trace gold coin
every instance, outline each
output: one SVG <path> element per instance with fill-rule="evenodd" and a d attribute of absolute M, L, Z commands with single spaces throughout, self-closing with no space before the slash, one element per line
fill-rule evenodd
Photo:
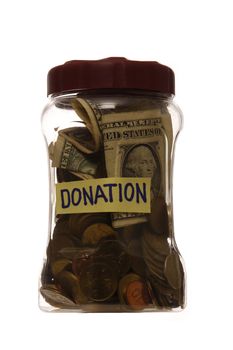
<path fill-rule="evenodd" d="M 51 270 L 55 278 L 62 270 L 63 270 L 70 266 L 71 266 L 72 261 L 64 258 L 56 260 L 55 261 L 51 263 Z"/>
<path fill-rule="evenodd" d="M 107 300 L 113 296 L 116 291 L 117 287 L 117 276 L 114 272 L 112 268 L 106 264 L 101 262 L 96 262 L 88 264 L 81 272 L 80 277 L 80 286 L 83 293 L 87 296 L 89 300 L 94 301 L 103 301 Z"/>
<path fill-rule="evenodd" d="M 80 288 L 80 279 L 71 272 L 67 271 L 62 271 L 56 278 L 62 289 L 76 304 L 84 304 L 88 301 L 86 297 L 82 292 Z"/>
<path fill-rule="evenodd" d="M 107 223 L 108 219 L 106 214 L 96 213 L 92 213 L 94 214 L 71 214 L 69 218 L 69 229 L 72 235 L 77 236 L 81 238 L 84 231 L 91 225 L 95 223 Z"/>
<path fill-rule="evenodd" d="M 165 263 L 164 274 L 170 286 L 175 289 L 179 289 L 181 287 L 183 278 L 183 270 L 181 262 L 179 256 L 177 252 L 173 251 L 172 253 L 167 256 Z"/>
<path fill-rule="evenodd" d="M 91 245 L 95 245 L 96 244 L 102 239 L 108 237 L 116 237 L 116 233 L 112 228 L 112 227 L 104 223 L 95 223 L 86 228 L 86 229 L 83 233 L 83 235 L 82 240 L 83 244 Z"/>
<path fill-rule="evenodd" d="M 55 307 L 64 308 L 70 308 L 75 306 L 75 303 L 70 299 L 62 294 L 55 285 L 45 285 L 45 286 L 40 288 L 40 293 L 49 304 Z"/>

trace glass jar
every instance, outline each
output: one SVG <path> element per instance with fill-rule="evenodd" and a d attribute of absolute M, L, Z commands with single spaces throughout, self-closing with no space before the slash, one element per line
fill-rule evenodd
<path fill-rule="evenodd" d="M 40 279 L 39 294 L 39 305 L 42 310 L 51 311 L 86 311 L 90 312 L 107 311 L 157 311 L 180 310 L 185 307 L 185 276 L 183 262 L 175 241 L 173 223 L 172 194 L 172 177 L 175 140 L 182 126 L 182 113 L 174 102 L 174 74 L 170 68 L 155 62 L 130 61 L 120 57 L 115 57 L 97 61 L 70 61 L 51 70 L 48 74 L 48 91 L 49 101 L 42 114 L 42 129 L 48 146 L 50 185 L 49 231 L 47 248 Z"/>

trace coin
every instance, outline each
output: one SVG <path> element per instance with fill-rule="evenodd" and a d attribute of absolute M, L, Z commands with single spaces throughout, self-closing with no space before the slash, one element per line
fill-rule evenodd
<path fill-rule="evenodd" d="M 170 253 L 170 249 L 169 244 L 167 238 L 161 235 L 157 235 L 152 233 L 145 227 L 144 231 L 143 232 L 142 240 L 144 240 L 153 250 L 161 255 L 165 255 L 166 256 Z"/>
<path fill-rule="evenodd" d="M 165 263 L 164 274 L 170 286 L 175 289 L 179 289 L 180 288 L 182 284 L 183 274 L 183 270 L 178 253 L 175 251 L 172 252 L 172 253 L 167 256 Z"/>
<path fill-rule="evenodd" d="M 62 294 L 55 285 L 46 285 L 40 288 L 40 290 L 41 295 L 42 295 L 46 301 L 47 302 L 51 305 L 55 307 L 63 308 L 66 307 L 68 308 L 76 306 L 75 305 L 75 303 L 70 299 Z"/>
<path fill-rule="evenodd" d="M 62 289 L 76 304 L 84 304 L 88 301 L 86 297 L 82 292 L 81 288 L 80 287 L 80 279 L 71 272 L 67 271 L 62 271 L 57 277 L 56 275 L 56 279 L 59 283 Z"/>
<path fill-rule="evenodd" d="M 148 275 L 148 279 L 149 279 L 154 292 L 155 296 L 158 301 L 159 305 L 163 307 L 183 307 L 184 305 L 184 294 L 182 286 L 180 289 L 175 289 L 171 288 L 167 281 L 163 281 L 154 276 L 150 275 Z"/>
<path fill-rule="evenodd" d="M 77 276 L 80 276 L 80 274 L 85 265 L 86 264 L 87 264 L 89 259 L 87 258 L 75 258 L 72 263 L 72 269 L 73 273 Z"/>
<path fill-rule="evenodd" d="M 118 229 L 120 239 L 122 239 L 125 243 L 129 243 L 131 239 L 139 238 L 140 234 L 141 236 L 142 228 L 142 224 L 135 224 L 137 225 L 132 225 L 126 226 L 122 228 Z"/>
<path fill-rule="evenodd" d="M 80 257 L 84 254 L 85 256 L 89 256 L 93 255 L 96 250 L 96 248 L 94 247 L 87 247 L 79 246 L 75 246 L 73 247 L 67 247 L 63 248 L 60 250 L 60 254 L 65 258 L 71 260 L 76 259 L 74 258 Z"/>
<path fill-rule="evenodd" d="M 164 267 L 166 256 L 162 255 L 161 255 L 152 249 L 147 243 L 143 242 L 142 248 L 144 260 L 146 261 L 146 259 L 150 259 L 159 267 L 160 267 L 162 271 L 164 268 Z"/>
<path fill-rule="evenodd" d="M 51 263 L 51 270 L 53 274 L 54 278 L 55 277 L 63 270 L 70 266 L 71 266 L 72 261 L 64 258 L 56 260 L 55 261 Z"/>
<path fill-rule="evenodd" d="M 96 262 L 88 264 L 81 272 L 80 277 L 80 286 L 83 293 L 87 296 L 89 300 L 94 301 L 103 301 L 107 300 L 112 297 L 112 295 L 116 292 L 117 286 L 117 274 L 113 271 L 111 267 L 101 262 Z"/>
<path fill-rule="evenodd" d="M 161 254 L 159 251 L 155 250 L 155 246 L 153 246 L 148 242 L 144 240 L 142 242 L 143 255 L 146 251 L 146 255 L 147 254 L 151 256 L 155 258 L 154 259 L 161 265 L 162 264 L 164 264 L 167 254 L 166 255 Z"/>
<path fill-rule="evenodd" d="M 71 214 L 69 218 L 69 229 L 72 235 L 81 237 L 84 231 L 91 225 L 95 223 L 108 223 L 107 215 L 105 214 L 98 213 L 94 213 L 92 214 Z"/>
<path fill-rule="evenodd" d="M 54 280 L 53 275 L 51 269 L 50 262 L 49 264 L 49 259 L 46 259 L 48 260 L 44 262 L 41 274 L 41 283 L 43 287 L 44 285 L 52 283 Z"/>
<path fill-rule="evenodd" d="M 52 261 L 57 260 L 55 259 L 61 258 L 63 257 L 62 252 L 63 249 L 69 247 L 74 247 L 74 244 L 70 237 L 68 237 L 65 235 L 60 235 L 51 240 L 51 257 Z"/>
<path fill-rule="evenodd" d="M 96 256 L 105 260 L 106 261 L 107 259 L 108 264 L 112 264 L 115 271 L 119 274 L 117 275 L 122 276 L 127 273 L 130 267 L 130 264 L 129 257 L 126 251 L 126 246 L 121 242 L 117 240 L 113 240 L 107 237 L 107 240 L 106 238 L 99 242 L 98 249 L 97 248 Z"/>
<path fill-rule="evenodd" d="M 67 236 L 69 235 L 69 229 L 68 222 L 69 216 L 67 215 L 60 215 L 58 219 L 54 228 L 54 229 L 53 233 L 52 238 L 54 238 L 61 235 L 64 236 L 64 235 Z"/>
<path fill-rule="evenodd" d="M 158 279 L 158 280 L 165 281 L 164 271 L 164 267 L 166 258 L 169 253 L 170 249 L 166 237 L 157 235 L 156 234 L 152 234 L 147 230 L 145 230 L 143 235 L 142 244 L 143 255 L 147 268 L 149 275 L 150 275 Z"/>
<path fill-rule="evenodd" d="M 149 274 L 153 276 L 159 278 L 157 279 L 165 281 L 164 270 L 164 269 L 157 266 L 154 260 L 150 260 L 147 256 L 145 259 L 145 260 L 148 272 L 149 272 Z"/>
<path fill-rule="evenodd" d="M 76 254 L 74 255 L 72 265 L 72 269 L 75 275 L 79 276 L 82 270 L 88 262 L 89 264 L 92 258 L 92 262 L 95 257 L 96 248 L 84 247 L 80 247 L 80 248 L 76 250 Z"/>
<path fill-rule="evenodd" d="M 145 262 L 143 258 L 143 254 L 141 240 L 139 239 L 132 239 L 128 245 L 127 248 L 128 256 L 129 254 L 130 265 L 134 272 L 142 276 L 145 276 L 146 270 L 146 266 Z"/>
<path fill-rule="evenodd" d="M 138 311 L 143 309 L 149 305 L 152 305 L 152 301 L 146 282 L 139 275 L 131 273 L 131 274 L 126 275 L 120 280 L 118 290 L 120 301 L 124 304 L 128 305 L 132 310 Z"/>
<path fill-rule="evenodd" d="M 83 233 L 83 235 L 82 240 L 83 244 L 91 245 L 95 245 L 96 244 L 103 238 L 113 236 L 111 237 L 116 237 L 116 233 L 112 228 L 112 227 L 104 223 L 96 223 L 87 227 Z"/>
<path fill-rule="evenodd" d="M 157 197 L 152 200 L 151 205 L 151 212 L 148 216 L 148 220 L 151 228 L 155 233 L 167 236 L 169 236 L 169 220 L 168 216 L 167 205 L 163 197 Z"/>
<path fill-rule="evenodd" d="M 180 298 L 179 291 L 175 291 L 174 289 L 168 289 L 163 292 L 164 293 L 158 292 L 156 295 L 156 297 L 160 305 L 160 306 L 168 308 L 176 308 L 183 305 L 182 304 L 180 301 Z"/>
<path fill-rule="evenodd" d="M 164 267 L 166 256 L 162 255 L 155 251 L 154 252 L 152 248 L 148 243 L 144 242 L 143 243 L 142 248 L 144 260 L 146 261 L 150 261 L 162 270 L 164 269 Z"/>
<path fill-rule="evenodd" d="M 180 294 L 179 290 L 175 290 L 169 289 L 171 290 L 167 290 L 167 292 L 163 294 L 164 305 L 169 307 L 175 308 L 181 306 L 182 306 L 180 302 Z"/>

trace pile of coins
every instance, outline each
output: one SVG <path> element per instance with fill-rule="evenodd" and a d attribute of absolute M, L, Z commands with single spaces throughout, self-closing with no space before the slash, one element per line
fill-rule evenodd
<path fill-rule="evenodd" d="M 42 274 L 41 294 L 50 305 L 62 309 L 84 309 L 88 305 L 90 311 L 96 304 L 107 305 L 106 310 L 131 310 L 137 311 L 147 309 L 177 308 L 184 306 L 184 296 L 183 285 L 184 273 L 178 252 L 170 243 L 167 235 L 155 232 L 156 223 L 150 221 L 156 217 L 152 211 L 147 223 L 129 226 L 119 229 L 114 229 L 111 225 L 111 215 L 104 213 L 59 215 L 47 250 L 47 259 Z"/>
<path fill-rule="evenodd" d="M 173 237 L 170 233 L 168 207 L 163 195 L 158 195 L 151 201 L 151 213 L 146 216 L 144 222 L 129 224 L 120 228 L 113 228 L 111 213 L 60 214 L 55 217 L 47 250 L 46 259 L 42 271 L 40 292 L 46 302 L 53 307 L 59 309 L 76 309 L 92 311 L 131 311 L 172 309 L 184 307 L 184 272 L 180 257 Z M 85 179 L 107 177 L 103 147 L 97 125 L 92 124 L 94 118 L 83 99 L 77 99 L 73 107 L 85 122 L 85 127 L 72 128 L 59 132 L 57 140 L 49 146 L 49 153 L 51 161 L 51 166 L 55 168 L 57 182 L 79 181 Z"/>

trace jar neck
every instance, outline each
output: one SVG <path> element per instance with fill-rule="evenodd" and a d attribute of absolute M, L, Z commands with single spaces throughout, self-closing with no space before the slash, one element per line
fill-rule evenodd
<path fill-rule="evenodd" d="M 48 97 L 52 99 L 54 98 L 61 97 L 78 96 L 76 95 L 82 96 L 89 95 L 87 96 L 94 95 L 121 95 L 130 96 L 128 95 L 139 96 L 145 96 L 152 97 L 164 100 L 173 100 L 174 96 L 173 94 L 167 94 L 154 91 L 150 90 L 130 89 L 83 89 L 81 90 L 65 91 L 60 93 L 52 94 L 48 96 Z"/>

